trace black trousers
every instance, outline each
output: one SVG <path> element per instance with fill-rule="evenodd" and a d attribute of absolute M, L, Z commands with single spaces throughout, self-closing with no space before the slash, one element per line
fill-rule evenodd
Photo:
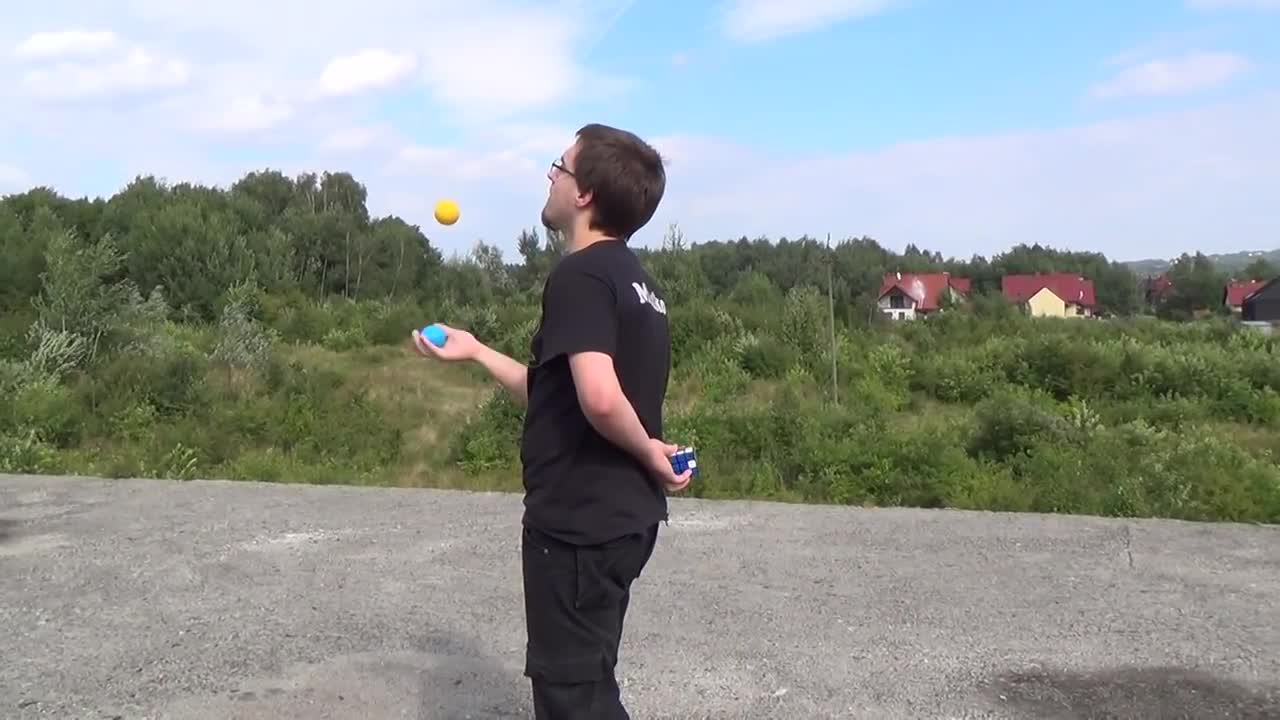
<path fill-rule="evenodd" d="M 523 529 L 522 556 L 527 635 L 525 674 L 531 681 L 536 720 L 630 720 L 622 704 L 615 671 L 632 582 L 639 576 L 653 553 L 658 528 L 656 524 L 644 532 L 625 536 L 600 545 L 580 546 L 568 544 L 531 529 Z"/>

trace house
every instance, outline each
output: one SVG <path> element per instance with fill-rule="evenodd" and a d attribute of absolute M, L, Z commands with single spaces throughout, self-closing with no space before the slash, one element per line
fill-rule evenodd
<path fill-rule="evenodd" d="M 1223 304 L 1234 314 L 1240 314 L 1245 300 L 1252 294 L 1263 286 L 1265 282 L 1260 280 L 1238 281 L 1233 280 L 1225 285 L 1223 293 Z"/>
<path fill-rule="evenodd" d="M 1005 275 L 1002 279 L 1002 292 L 1005 298 L 1021 306 L 1032 316 L 1071 317 L 1091 317 L 1095 315 L 1097 307 L 1094 284 L 1091 280 L 1072 273 Z"/>
<path fill-rule="evenodd" d="M 920 274 L 894 272 L 886 274 L 883 278 L 877 302 L 881 310 L 895 320 L 909 319 L 939 311 L 948 299 L 958 301 L 970 292 L 971 284 L 970 279 L 952 277 L 948 272 Z"/>
<path fill-rule="evenodd" d="M 1261 284 L 1242 300 L 1241 307 L 1241 319 L 1246 322 L 1275 322 L 1280 321 L 1280 276 Z"/>
<path fill-rule="evenodd" d="M 1143 282 L 1144 299 L 1149 307 L 1156 307 L 1172 293 L 1173 289 L 1173 283 L 1166 272 L 1158 275 L 1146 277 Z"/>

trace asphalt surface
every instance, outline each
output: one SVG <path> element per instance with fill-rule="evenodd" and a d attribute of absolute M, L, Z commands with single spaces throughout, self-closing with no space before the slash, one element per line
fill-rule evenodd
<path fill-rule="evenodd" d="M 680 499 L 636 590 L 619 669 L 633 718 L 1280 718 L 1280 530 L 1274 527 L 914 510 L 877 510 Z M 517 495 L 213 482 L 114 481 L 0 475 L 0 718 L 189 718 L 198 720 L 324 718 L 531 718 L 522 668 L 524 636 L 518 558 L 520 499 Z"/>

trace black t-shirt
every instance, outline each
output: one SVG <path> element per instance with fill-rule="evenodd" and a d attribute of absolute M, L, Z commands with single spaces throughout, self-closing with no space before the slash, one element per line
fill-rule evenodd
<path fill-rule="evenodd" d="M 521 447 L 525 501 L 524 524 L 572 544 L 594 544 L 632 533 L 667 519 L 666 492 L 638 460 L 597 432 L 585 417 L 578 400 L 568 358 L 573 352 L 598 351 L 612 356 L 620 385 L 650 437 L 662 437 L 662 411 L 670 370 L 671 344 L 666 307 L 656 283 L 624 241 L 604 240 L 564 256 L 550 273 L 543 290 L 541 322 L 531 342 L 532 359 L 527 377 L 528 401 Z"/>

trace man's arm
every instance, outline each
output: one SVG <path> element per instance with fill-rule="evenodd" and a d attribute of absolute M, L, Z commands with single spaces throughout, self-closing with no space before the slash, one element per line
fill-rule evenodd
<path fill-rule="evenodd" d="M 548 358 L 563 354 L 568 358 L 580 408 L 591 426 L 606 439 L 636 459 L 658 477 L 667 491 L 678 491 L 688 484 L 691 472 L 687 470 L 679 476 L 674 473 L 669 458 L 677 447 L 658 438 L 651 438 L 622 389 L 614 366 L 614 357 L 618 349 L 617 297 L 611 283 L 599 274 L 580 267 L 563 272 L 549 285 L 545 301 L 542 349 Z"/>
<path fill-rule="evenodd" d="M 482 344 L 474 357 L 474 361 L 481 365 L 491 376 L 509 392 L 513 399 L 521 405 L 527 407 L 528 402 L 527 381 L 527 366 L 502 353 Z"/>
<path fill-rule="evenodd" d="M 426 340 L 417 329 L 411 334 L 417 350 L 422 355 L 452 362 L 473 361 L 479 364 L 499 383 L 507 390 L 514 400 L 527 408 L 528 401 L 526 366 L 480 342 L 470 332 L 450 327 L 441 323 L 440 327 L 445 331 L 447 339 L 444 345 L 438 347 Z"/>
<path fill-rule="evenodd" d="M 609 440 L 641 461 L 647 461 L 651 453 L 650 437 L 640 421 L 633 407 L 620 386 L 611 356 L 602 352 L 581 352 L 570 355 L 569 360 L 579 402 L 585 416 L 594 429 Z"/>
<path fill-rule="evenodd" d="M 568 359 L 581 409 L 594 429 L 621 448 L 645 462 L 651 452 L 650 438 L 622 390 L 614 368 L 613 356 L 617 349 L 618 333 L 617 298 L 611 285 L 603 276 L 590 269 L 576 267 L 563 269 L 548 285 L 543 320 L 543 350 L 549 358 L 563 353 Z"/>

